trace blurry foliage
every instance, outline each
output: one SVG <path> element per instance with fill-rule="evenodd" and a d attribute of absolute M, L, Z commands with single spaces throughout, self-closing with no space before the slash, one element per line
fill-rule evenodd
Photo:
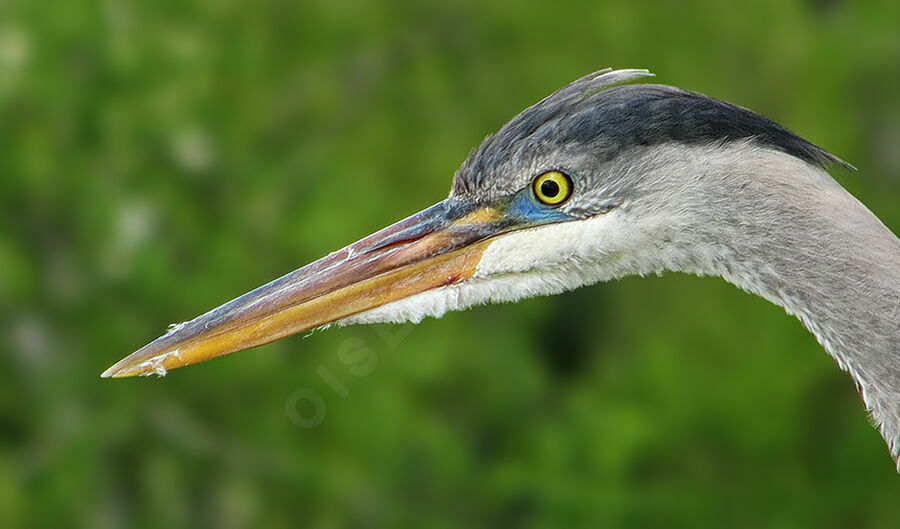
<path fill-rule="evenodd" d="M 835 176 L 898 233 L 900 224 L 900 5 L 895 1 L 822 1 L 590 3 L 569 2 L 167 1 L 0 2 L 0 370 L 0 525 L 336 527 L 340 526 L 861 527 L 900 527 L 900 480 L 850 381 L 799 324 L 780 309 L 717 280 L 676 275 L 627 280 L 503 307 L 484 307 L 411 326 L 380 326 L 329 330 L 174 373 L 163 380 L 100 380 L 103 368 L 179 322 L 446 196 L 453 171 L 473 146 L 514 114 L 574 78 L 605 66 L 650 68 L 664 82 L 727 99 L 769 115 L 859 167 L 859 173 L 837 170 Z M 318 428 L 300 429 L 289 417 L 311 412 L 290 396 L 305 388 L 321 396 L 326 413 Z M 363 377 L 337 355 L 348 343 L 370 348 L 378 362 Z"/>

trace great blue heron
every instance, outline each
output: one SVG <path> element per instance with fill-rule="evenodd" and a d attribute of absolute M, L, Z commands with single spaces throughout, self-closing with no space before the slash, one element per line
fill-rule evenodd
<path fill-rule="evenodd" d="M 102 377 L 155 374 L 263 344 L 303 331 L 331 324 L 417 321 L 483 303 L 515 301 L 530 296 L 553 294 L 620 276 L 678 271 L 717 276 L 783 307 L 799 318 L 853 380 L 895 460 L 900 459 L 900 240 L 872 213 L 825 172 L 828 163 L 848 164 L 776 123 L 746 109 L 692 92 L 655 84 L 626 84 L 652 76 L 645 70 L 606 70 L 582 77 L 522 112 L 470 154 L 454 177 L 450 198 L 181 325 L 112 366 Z"/>

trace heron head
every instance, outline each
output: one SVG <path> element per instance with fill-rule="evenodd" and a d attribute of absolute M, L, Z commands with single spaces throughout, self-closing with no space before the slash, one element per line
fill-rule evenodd
<path fill-rule="evenodd" d="M 645 70 L 604 70 L 577 80 L 519 114 L 469 156 L 455 176 L 450 196 L 437 204 L 181 325 L 112 366 L 103 377 L 155 374 L 263 344 L 306 330 L 333 324 L 412 321 L 485 302 L 508 301 L 534 295 L 555 293 L 626 273 L 643 272 L 633 264 L 652 261 L 651 210 L 668 207 L 639 159 L 642 152 L 655 145 L 707 144 L 746 137 L 809 162 L 822 163 L 830 155 L 765 118 L 744 109 L 694 93 L 663 86 L 626 84 L 652 75 Z"/>

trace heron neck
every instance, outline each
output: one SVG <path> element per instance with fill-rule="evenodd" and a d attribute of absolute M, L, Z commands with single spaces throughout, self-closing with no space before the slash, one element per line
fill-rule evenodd
<path fill-rule="evenodd" d="M 693 247 L 698 249 L 693 257 L 701 272 L 714 273 L 781 306 L 799 318 L 843 369 L 850 373 L 896 459 L 900 459 L 900 240 L 870 211 L 824 171 L 784 154 L 756 149 L 725 165 L 706 164 L 691 182 L 704 182 L 702 197 L 694 207 Z"/>

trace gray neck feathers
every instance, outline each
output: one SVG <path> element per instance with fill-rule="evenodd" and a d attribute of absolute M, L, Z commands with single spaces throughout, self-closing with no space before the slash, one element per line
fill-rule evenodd
<path fill-rule="evenodd" d="M 689 148 L 661 145 L 640 156 L 636 172 L 632 162 L 629 173 L 646 175 L 629 193 L 633 198 L 624 205 L 635 212 L 650 210 L 651 218 L 668 219 L 657 224 L 656 232 L 679 249 L 675 267 L 670 256 L 665 267 L 694 273 L 717 275 L 736 285 L 776 303 L 800 319 L 841 367 L 851 374 L 870 413 L 889 446 L 895 460 L 900 460 L 900 241 L 872 212 L 834 181 L 825 171 L 787 154 L 744 142 L 731 144 Z"/>

